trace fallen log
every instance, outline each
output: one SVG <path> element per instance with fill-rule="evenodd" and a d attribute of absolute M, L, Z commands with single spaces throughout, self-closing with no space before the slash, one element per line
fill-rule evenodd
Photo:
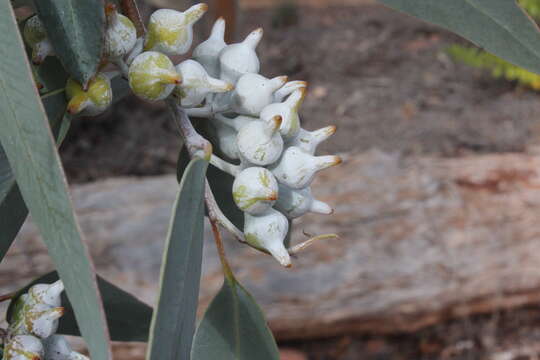
<path fill-rule="evenodd" d="M 318 242 L 295 259 L 293 269 L 283 269 L 271 258 L 239 245 L 229 238 L 228 252 L 238 278 L 261 304 L 278 339 L 283 340 L 313 338 L 355 333 L 387 333 L 410 332 L 452 318 L 540 303 L 540 156 L 531 154 L 503 154 L 467 156 L 458 158 L 403 158 L 396 154 L 370 151 L 365 153 L 347 156 L 344 165 L 321 173 L 314 187 L 314 195 L 336 207 L 334 216 L 309 215 L 296 223 L 293 241 L 301 241 L 305 234 L 340 233 L 341 239 Z M 174 175 L 154 178 L 121 178 L 75 187 L 73 194 L 82 227 L 101 273 L 151 303 L 155 300 L 161 255 L 169 214 L 177 187 Z M 34 255 L 44 251 L 34 227 L 27 224 L 3 266 L 0 281 L 3 290 L 12 278 L 23 279 L 32 275 L 21 264 L 28 250 L 32 250 L 36 269 L 46 272 L 46 257 Z M 208 232 L 200 302 L 202 311 L 221 285 L 220 266 Z"/>

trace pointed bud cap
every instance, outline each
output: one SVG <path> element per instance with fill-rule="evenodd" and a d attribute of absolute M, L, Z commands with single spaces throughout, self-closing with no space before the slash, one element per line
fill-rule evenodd
<path fill-rule="evenodd" d="M 242 43 L 248 46 L 254 50 L 256 49 L 262 38 L 263 34 L 263 30 L 262 28 L 258 28 L 250 33 L 244 40 Z"/>

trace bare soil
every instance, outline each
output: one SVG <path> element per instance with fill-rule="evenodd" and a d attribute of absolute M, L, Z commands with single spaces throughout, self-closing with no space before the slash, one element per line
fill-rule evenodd
<path fill-rule="evenodd" d="M 261 24 L 265 29 L 265 37 L 259 49 L 262 61 L 262 72 L 269 77 L 286 74 L 292 79 L 308 80 L 310 90 L 302 111 L 304 128 L 313 129 L 330 124 L 337 124 L 340 131 L 321 149 L 327 153 L 364 151 L 373 148 L 399 152 L 404 155 L 431 154 L 438 156 L 457 156 L 472 152 L 521 152 L 538 143 L 540 124 L 535 116 L 540 112 L 538 94 L 453 62 L 444 52 L 446 46 L 463 40 L 441 29 L 376 5 L 363 5 L 354 7 L 301 8 L 295 25 L 277 28 L 272 26 L 282 15 L 271 9 L 248 10 L 243 15 L 242 36 Z M 283 345 L 305 351 L 311 360 L 394 359 L 489 359 L 500 360 L 537 359 L 540 352 L 540 307 L 459 320 L 426 329 L 418 333 L 391 337 L 360 337 L 352 335 L 341 338 Z M 70 181 L 85 182 L 107 177 L 125 175 L 151 175 L 174 172 L 180 142 L 173 124 L 161 104 L 150 104 L 128 97 L 103 116 L 79 120 L 74 124 L 63 148 L 62 155 Z"/>

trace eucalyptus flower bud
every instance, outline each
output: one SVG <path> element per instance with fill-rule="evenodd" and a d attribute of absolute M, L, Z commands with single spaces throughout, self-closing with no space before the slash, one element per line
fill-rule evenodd
<path fill-rule="evenodd" d="M 31 304 L 39 303 L 48 305 L 52 307 L 59 307 L 61 304 L 61 294 L 64 290 L 64 285 L 61 279 L 51 284 L 37 284 L 30 287 L 27 293 L 29 297 L 28 300 Z"/>
<path fill-rule="evenodd" d="M 265 107 L 273 102 L 273 96 L 274 92 L 284 85 L 287 80 L 287 76 L 281 76 L 270 79 L 268 79 L 261 75 L 253 73 L 247 73 L 240 77 L 235 87 L 232 98 L 232 110 L 239 114 L 253 116 L 258 116 Z"/>
<path fill-rule="evenodd" d="M 197 62 L 189 59 L 182 62 L 176 66 L 176 70 L 182 79 L 182 83 L 178 85 L 175 90 L 175 94 L 180 98 L 181 105 L 185 107 L 194 107 L 200 105 L 208 94 L 213 93 L 221 93 L 229 91 L 233 89 L 233 85 L 221 80 L 210 77 L 205 70 L 204 67 Z"/>
<path fill-rule="evenodd" d="M 43 341 L 45 360 L 89 360 L 89 358 L 75 351 L 73 351 L 71 347 L 64 337 L 60 335 L 52 335 Z"/>
<path fill-rule="evenodd" d="M 256 248 L 267 251 L 283 266 L 287 267 L 291 266 L 290 256 L 284 244 L 284 240 L 288 232 L 288 221 L 285 216 L 273 208 L 269 208 L 264 214 L 255 216 L 248 213 L 244 213 L 244 232 L 246 240 L 250 245 Z"/>
<path fill-rule="evenodd" d="M 270 171 L 261 167 L 251 167 L 241 171 L 236 177 L 233 183 L 233 198 L 237 206 L 243 211 L 253 215 L 259 215 L 265 212 L 274 205 L 278 197 L 278 185 L 276 180 Z"/>
<path fill-rule="evenodd" d="M 55 333 L 58 328 L 58 320 L 64 313 L 64 307 L 54 307 L 41 303 L 26 306 L 23 315 L 23 321 L 17 323 L 13 323 L 9 328 L 10 334 L 21 335 L 25 335 L 30 334 L 42 339 L 50 336 Z"/>
<path fill-rule="evenodd" d="M 288 146 L 296 146 L 302 149 L 311 154 L 314 155 L 319 144 L 326 140 L 335 133 L 337 127 L 332 125 L 313 131 L 308 131 L 301 128 L 297 136 L 288 142 L 287 143 Z"/>
<path fill-rule="evenodd" d="M 300 128 L 300 119 L 298 113 L 298 111 L 304 99 L 306 93 L 305 88 L 299 88 L 292 93 L 283 103 L 274 103 L 267 106 L 261 111 L 260 117 L 263 119 L 272 118 L 273 116 L 280 115 L 283 119 L 280 130 L 281 135 L 283 136 L 285 140 L 291 139 L 298 135 Z"/>
<path fill-rule="evenodd" d="M 241 128 L 237 136 L 237 145 L 241 158 L 251 164 L 262 166 L 272 164 L 278 160 L 283 150 L 283 140 L 278 131 L 281 123 L 281 117 L 275 116 L 271 122 L 261 121 L 251 121 Z"/>
<path fill-rule="evenodd" d="M 288 96 L 296 90 L 304 88 L 308 87 L 307 86 L 307 82 L 305 81 L 289 81 L 274 93 L 274 98 L 273 103 L 277 103 L 281 102 Z"/>
<path fill-rule="evenodd" d="M 135 45 L 137 39 L 136 32 L 136 28 L 129 18 L 117 12 L 116 5 L 111 3 L 106 5 L 105 10 L 108 25 L 105 34 L 104 51 L 106 58 L 113 59 L 122 58 L 130 52 Z"/>
<path fill-rule="evenodd" d="M 220 72 L 219 67 L 219 54 L 226 45 L 224 40 L 225 32 L 225 20 L 222 18 L 218 18 L 214 24 L 209 38 L 196 47 L 193 52 L 193 59 L 200 63 L 206 70 L 209 75 L 213 77 L 219 77 Z"/>
<path fill-rule="evenodd" d="M 229 118 L 221 114 L 216 114 L 215 117 L 216 123 L 221 123 L 233 128 L 237 131 L 239 131 L 242 127 L 251 122 L 259 120 L 258 118 L 249 116 L 241 115 L 237 116 L 233 118 Z"/>
<path fill-rule="evenodd" d="M 284 150 L 282 156 L 276 164 L 269 166 L 269 168 L 280 183 L 285 185 L 293 189 L 301 189 L 310 185 L 316 173 L 321 170 L 341 163 L 341 158 L 338 156 L 314 156 L 299 147 L 292 146 Z"/>
<path fill-rule="evenodd" d="M 285 185 L 279 184 L 279 197 L 275 205 L 276 209 L 284 214 L 287 218 L 292 219 L 300 217 L 309 212 L 330 215 L 334 210 L 327 204 L 321 201 L 315 199 L 312 195 L 310 187 L 307 187 L 303 189 L 292 189 Z"/>
<path fill-rule="evenodd" d="M 260 63 L 255 50 L 263 35 L 263 30 L 259 28 L 250 33 L 241 43 L 230 44 L 223 48 L 219 55 L 220 73 L 220 78 L 235 85 L 237 81 L 243 74 L 250 73 L 258 73 L 260 68 Z"/>
<path fill-rule="evenodd" d="M 65 90 L 68 101 L 67 112 L 72 115 L 78 114 L 94 116 L 102 113 L 111 105 L 113 96 L 110 80 L 104 73 L 98 73 L 89 83 L 86 92 L 80 84 L 71 78 L 68 79 Z"/>
<path fill-rule="evenodd" d="M 201 3 L 191 7 L 184 12 L 168 9 L 161 9 L 156 11 L 151 15 L 145 40 L 144 49 L 147 51 L 153 50 L 162 52 L 168 55 L 181 55 L 187 53 L 191 46 L 193 39 L 193 24 L 202 17 L 202 16 L 208 9 L 208 5 Z"/>
<path fill-rule="evenodd" d="M 54 54 L 54 50 L 48 38 L 44 27 L 38 16 L 34 15 L 26 21 L 23 32 L 23 37 L 27 44 L 32 50 L 32 61 L 35 65 L 39 65 L 44 61 L 46 57 Z"/>
<path fill-rule="evenodd" d="M 10 338 L 5 345 L 4 349 L 3 360 L 42 360 L 44 355 L 44 349 L 41 341 L 37 338 L 33 336 L 29 335 L 17 335 Z"/>
<path fill-rule="evenodd" d="M 217 135 L 217 140 L 218 142 L 217 146 L 225 156 L 232 160 L 237 160 L 241 157 L 239 157 L 237 142 L 237 131 L 232 127 L 221 122 L 215 122 L 215 127 Z"/>
<path fill-rule="evenodd" d="M 140 54 L 134 59 L 129 68 L 128 76 L 129 80 L 129 84 L 135 95 L 141 98 L 151 101 L 163 100 L 170 95 L 177 85 L 181 83 L 182 79 L 175 69 L 173 64 L 167 56 L 161 53 L 152 51 L 148 51 Z"/>

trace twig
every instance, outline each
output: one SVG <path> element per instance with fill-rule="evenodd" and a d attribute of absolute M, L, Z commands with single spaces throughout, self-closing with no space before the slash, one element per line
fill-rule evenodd
<path fill-rule="evenodd" d="M 5 302 L 3 301 L 11 300 L 16 294 L 16 292 L 11 292 L 13 293 L 9 293 L 4 295 L 0 295 L 0 302 Z"/>
<path fill-rule="evenodd" d="M 212 154 L 210 159 L 210 163 L 221 170 L 235 177 L 238 173 L 242 171 L 242 166 L 232 164 L 224 160 L 213 154 Z"/>
<path fill-rule="evenodd" d="M 216 220 L 209 217 L 209 219 L 212 229 L 216 245 L 222 266 L 225 277 L 229 280 L 234 280 L 234 276 L 226 257 L 225 251 L 218 225 Z"/>

